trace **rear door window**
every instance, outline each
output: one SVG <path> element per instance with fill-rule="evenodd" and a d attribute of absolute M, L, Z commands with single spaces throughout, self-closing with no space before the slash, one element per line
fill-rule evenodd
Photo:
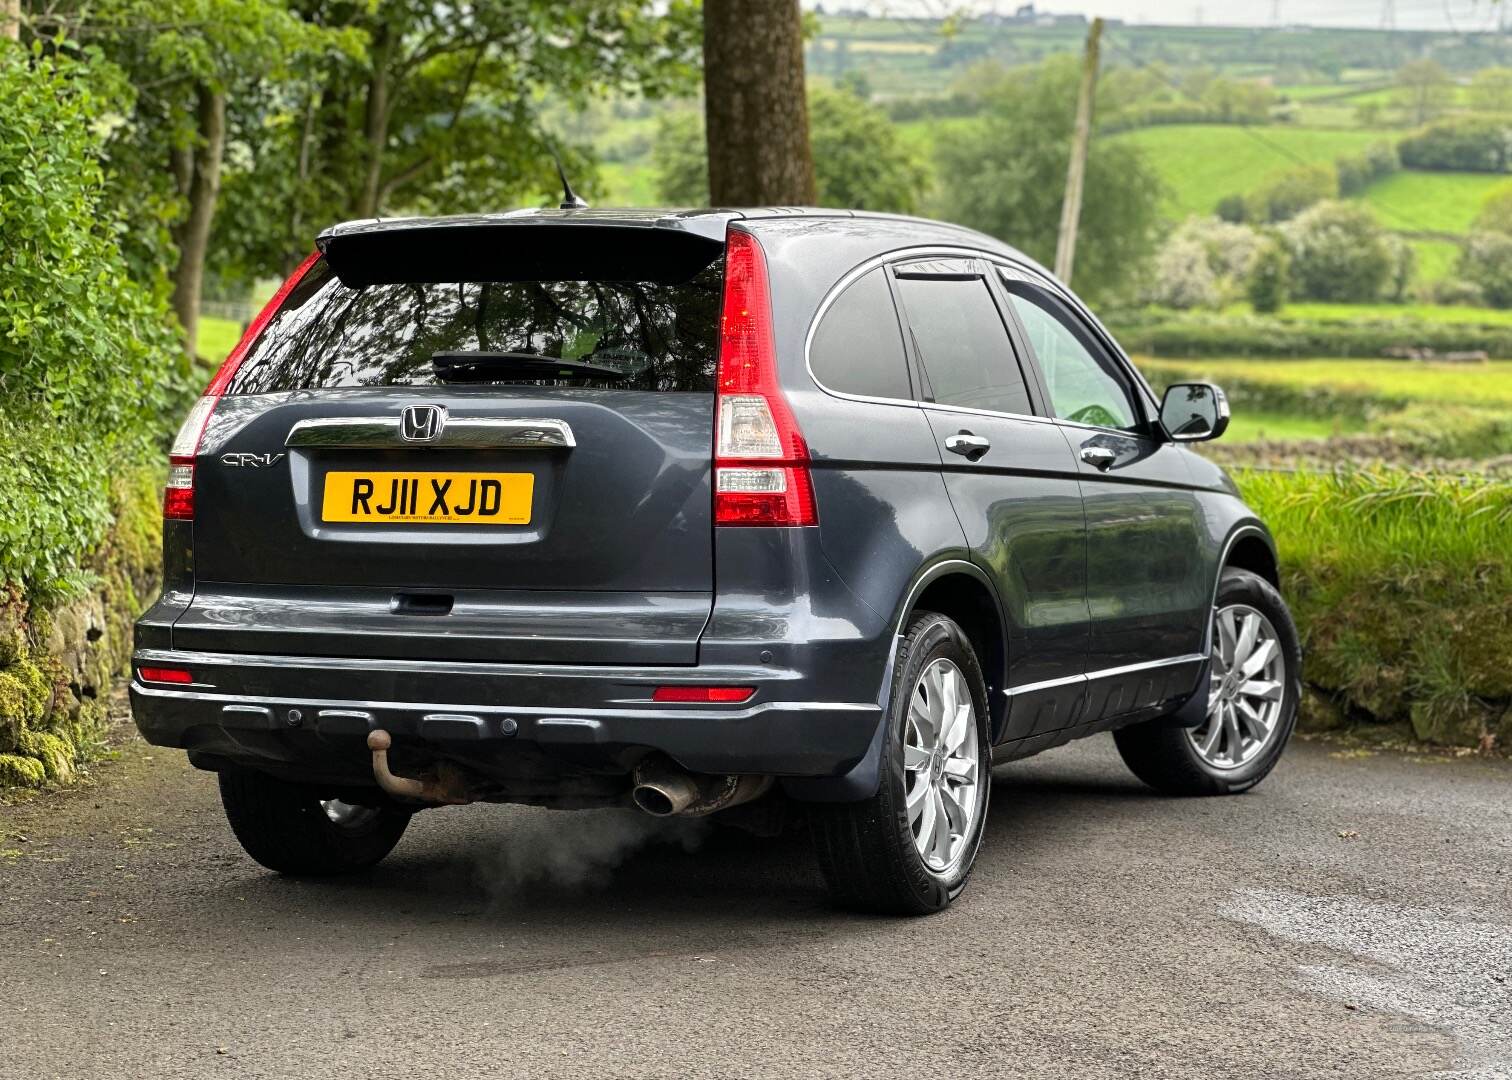
<path fill-rule="evenodd" d="M 844 393 L 869 397 L 910 400 L 912 395 L 897 310 L 883 268 L 870 271 L 846 287 L 823 316 L 815 332 L 810 351 L 810 364 L 815 378 L 827 388 Z"/>
<path fill-rule="evenodd" d="M 900 276 L 897 282 L 917 352 L 928 383 L 928 400 L 943 404 L 1024 415 L 1033 413 L 1027 382 L 1016 357 L 1005 326 L 985 280 L 979 276 Z"/>
<path fill-rule="evenodd" d="M 721 258 L 685 282 L 561 280 L 378 283 L 354 287 L 342 283 L 323 260 L 318 261 L 289 296 L 252 348 L 228 391 L 249 394 L 337 387 L 530 384 L 658 391 L 713 391 L 724 262 Z M 496 355 L 502 352 L 569 361 L 559 366 Z"/>

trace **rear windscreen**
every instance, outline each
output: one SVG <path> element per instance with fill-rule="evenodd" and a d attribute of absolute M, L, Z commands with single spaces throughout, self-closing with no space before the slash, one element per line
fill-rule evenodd
<path fill-rule="evenodd" d="M 718 259 L 689 280 L 672 284 L 643 281 L 484 281 L 343 285 L 322 258 L 310 268 L 257 340 L 232 381 L 228 392 L 248 394 L 340 387 L 465 385 L 555 385 L 655 391 L 709 391 L 713 390 L 724 260 Z M 560 371 L 541 358 L 561 359 Z"/>

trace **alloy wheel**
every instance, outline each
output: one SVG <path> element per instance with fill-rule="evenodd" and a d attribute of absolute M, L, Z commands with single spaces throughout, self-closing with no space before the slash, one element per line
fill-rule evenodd
<path fill-rule="evenodd" d="M 925 668 L 912 690 L 904 735 L 905 804 L 916 849 L 928 869 L 942 876 L 955 870 L 966 851 L 979 809 L 980 762 L 975 711 L 969 685 L 955 662 L 938 657 Z"/>
<path fill-rule="evenodd" d="M 1219 770 L 1237 769 L 1254 760 L 1274 738 L 1282 713 L 1286 675 L 1284 653 L 1275 629 L 1265 614 L 1246 604 L 1232 604 L 1215 611 L 1208 708 L 1202 724 L 1186 733 L 1202 760 Z"/>

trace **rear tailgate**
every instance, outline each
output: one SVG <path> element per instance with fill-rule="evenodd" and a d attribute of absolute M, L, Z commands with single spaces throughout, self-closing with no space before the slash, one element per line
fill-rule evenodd
<path fill-rule="evenodd" d="M 646 272 L 631 282 L 532 275 L 592 274 L 593 226 L 577 226 L 580 261 L 568 260 L 559 234 L 549 257 L 533 255 L 530 238 L 516 226 L 507 247 L 485 230 L 367 236 L 350 285 L 323 259 L 289 295 L 216 406 L 195 459 L 194 601 L 173 628 L 174 648 L 295 655 L 544 663 L 691 664 L 713 599 L 710 467 L 720 248 L 709 245 L 672 263 L 645 229 Z M 496 355 L 461 379 L 432 363 L 435 352 L 545 353 L 622 370 L 615 378 L 553 377 Z M 614 274 L 636 272 L 618 234 Z M 493 240 L 493 259 L 478 254 Z"/>

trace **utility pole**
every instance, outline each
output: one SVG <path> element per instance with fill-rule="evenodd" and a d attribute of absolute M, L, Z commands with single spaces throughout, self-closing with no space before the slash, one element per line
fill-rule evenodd
<path fill-rule="evenodd" d="M 1088 32 L 1081 80 L 1055 259 L 1054 272 L 1061 281 L 1069 285 L 1071 281 L 1077 236 L 1098 69 L 1100 40 L 1104 24 L 1102 18 L 1094 18 Z"/>

